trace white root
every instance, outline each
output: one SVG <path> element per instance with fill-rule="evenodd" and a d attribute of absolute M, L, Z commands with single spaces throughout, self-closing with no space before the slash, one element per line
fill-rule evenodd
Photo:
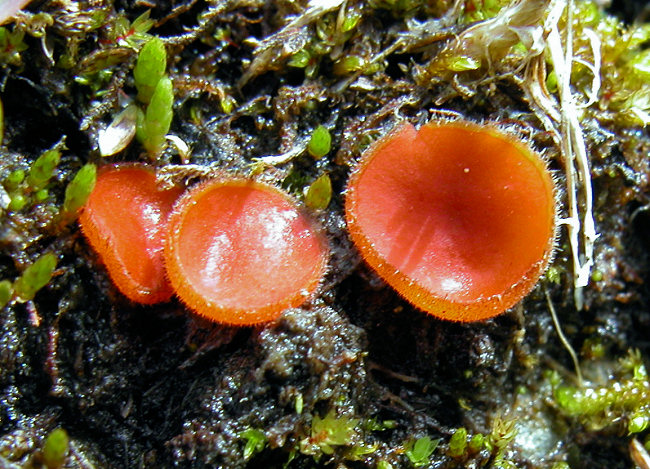
<path fill-rule="evenodd" d="M 589 162 L 585 140 L 579 120 L 579 109 L 592 104 L 596 101 L 600 85 L 600 42 L 593 32 L 587 33 L 594 56 L 594 63 L 587 66 L 594 76 L 586 105 L 578 106 L 577 97 L 571 91 L 571 72 L 573 63 L 578 62 L 574 57 L 572 43 L 573 39 L 572 20 L 573 0 L 553 0 L 545 26 L 547 37 L 547 46 L 557 79 L 559 102 L 543 92 L 544 88 L 541 82 L 539 58 L 534 58 L 530 63 L 529 76 L 534 75 L 534 80 L 526 80 L 525 85 L 532 100 L 547 115 L 541 121 L 554 138 L 559 146 L 565 170 L 568 205 L 568 217 L 560 222 L 567 226 L 573 264 L 574 300 L 577 309 L 582 309 L 584 302 L 582 289 L 588 285 L 594 260 L 594 243 L 597 236 L 593 214 L 593 195 Z M 558 27 L 560 18 L 565 10 L 567 15 L 564 39 Z"/>

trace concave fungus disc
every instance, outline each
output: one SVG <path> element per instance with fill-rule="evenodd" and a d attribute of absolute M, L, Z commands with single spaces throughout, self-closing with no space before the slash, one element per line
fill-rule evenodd
<path fill-rule="evenodd" d="M 455 321 L 473 321 L 495 316 L 513 305 L 529 292 L 545 269 L 552 252 L 555 229 L 555 205 L 553 181 L 541 157 L 521 141 L 492 127 L 457 121 L 427 124 L 418 131 L 410 124 L 403 125 L 378 142 L 365 153 L 347 185 L 346 216 L 351 236 L 366 261 L 392 286 L 411 303 L 432 315 Z"/>
<path fill-rule="evenodd" d="M 82 231 L 105 265 L 111 278 L 121 292 L 131 300 L 139 303 L 150 304 L 167 301 L 173 293 L 165 274 L 163 250 L 167 219 L 174 203 L 181 193 L 181 188 L 162 190 L 157 184 L 154 172 L 144 166 L 134 165 L 118 165 L 103 168 L 99 173 L 96 184 L 80 216 L 80 223 Z"/>
<path fill-rule="evenodd" d="M 273 320 L 286 308 L 300 305 L 309 298 L 318 285 L 325 270 L 327 255 L 326 244 L 309 220 L 286 194 L 271 186 L 241 179 L 209 181 L 191 190 L 179 201 L 170 219 L 169 236 L 165 252 L 166 263 L 170 279 L 178 295 L 192 310 L 214 321 L 231 324 L 248 325 Z"/>

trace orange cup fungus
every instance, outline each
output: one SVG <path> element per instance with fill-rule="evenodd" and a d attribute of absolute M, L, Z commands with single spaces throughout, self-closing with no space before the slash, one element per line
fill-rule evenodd
<path fill-rule="evenodd" d="M 170 280 L 179 298 L 197 313 L 217 322 L 239 325 L 249 325 L 273 320 L 286 308 L 300 305 L 315 291 L 325 271 L 328 250 L 322 237 L 318 234 L 309 220 L 285 194 L 272 186 L 242 179 L 211 180 L 190 190 L 179 200 L 169 219 L 169 233 L 165 247 L 165 262 Z"/>
<path fill-rule="evenodd" d="M 555 231 L 555 202 L 553 181 L 542 158 L 523 142 L 492 127 L 458 121 L 427 124 L 418 131 L 410 124 L 403 124 L 367 151 L 349 180 L 346 196 L 346 217 L 351 237 L 365 260 L 388 283 L 413 305 L 439 318 L 456 321 L 475 321 L 495 316 L 514 305 L 530 291 L 546 268 L 552 254 Z"/>
<path fill-rule="evenodd" d="M 100 171 L 96 184 L 80 216 L 79 222 L 83 233 L 106 266 L 109 275 L 120 291 L 127 297 L 137 303 L 152 304 L 169 300 L 173 292 L 165 274 L 163 255 L 163 248 L 167 219 L 174 203 L 180 195 L 181 188 L 162 190 L 157 186 L 155 173 L 145 167 L 136 165 L 119 165 L 107 167 Z"/>

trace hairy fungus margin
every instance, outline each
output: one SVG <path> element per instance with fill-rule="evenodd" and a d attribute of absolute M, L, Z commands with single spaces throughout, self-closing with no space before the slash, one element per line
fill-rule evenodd
<path fill-rule="evenodd" d="M 434 316 L 453 321 L 475 321 L 495 316 L 514 305 L 531 290 L 545 269 L 551 257 L 555 238 L 555 201 L 553 180 L 542 158 L 522 141 L 493 127 L 460 121 L 428 123 L 418 131 L 410 124 L 404 124 L 379 141 L 364 154 L 348 183 L 346 198 L 346 217 L 351 237 L 368 264 L 409 302 Z"/>

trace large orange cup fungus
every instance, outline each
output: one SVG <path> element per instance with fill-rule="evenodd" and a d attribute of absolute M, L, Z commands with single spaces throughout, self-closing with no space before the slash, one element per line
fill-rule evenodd
<path fill-rule="evenodd" d="M 169 300 L 173 292 L 165 274 L 163 250 L 167 219 L 174 203 L 180 195 L 181 188 L 161 190 L 157 184 L 154 172 L 144 166 L 132 165 L 118 165 L 101 169 L 94 188 L 79 218 L 82 231 L 105 265 L 111 278 L 121 292 L 135 303 L 152 304 Z"/>
<path fill-rule="evenodd" d="M 301 305 L 315 291 L 325 271 L 328 252 L 325 242 L 307 218 L 284 193 L 271 186 L 242 179 L 211 180 L 190 190 L 179 200 L 169 220 L 169 234 L 165 248 L 165 260 L 169 278 L 179 298 L 198 314 L 216 322 L 239 325 L 250 325 L 273 320 L 286 308 Z"/>
<path fill-rule="evenodd" d="M 552 254 L 555 232 L 555 202 L 553 181 L 541 157 L 521 141 L 492 127 L 458 121 L 427 124 L 418 131 L 410 124 L 403 124 L 368 150 L 349 180 L 346 196 L 346 217 L 351 237 L 366 261 L 388 283 L 415 306 L 439 318 L 456 321 L 475 321 L 495 316 L 514 305 L 531 290 L 545 269 Z"/>

